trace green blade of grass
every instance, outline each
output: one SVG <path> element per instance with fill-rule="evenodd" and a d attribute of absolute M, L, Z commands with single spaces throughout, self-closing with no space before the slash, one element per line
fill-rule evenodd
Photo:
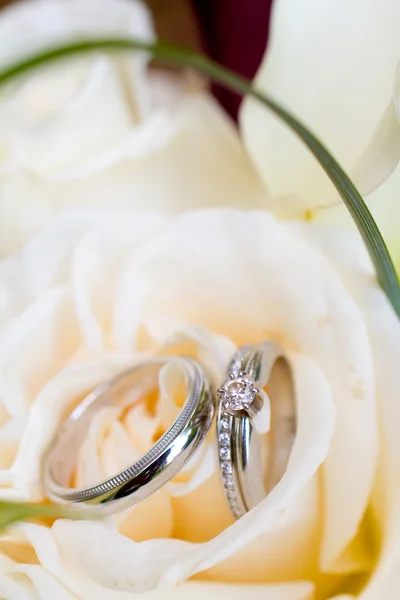
<path fill-rule="evenodd" d="M 16 502 L 10 502 L 0 501 L 0 532 L 16 522 L 21 521 L 32 520 L 46 518 L 68 518 L 76 519 L 93 518 L 94 513 L 88 511 L 88 509 L 82 508 L 78 510 L 76 507 L 69 507 L 65 505 L 45 504 L 40 504 Z"/>
<path fill-rule="evenodd" d="M 252 96 L 277 115 L 302 140 L 319 162 L 342 198 L 361 234 L 375 267 L 378 279 L 399 318 L 400 316 L 400 290 L 398 278 L 388 250 L 380 232 L 370 212 L 357 189 L 339 164 L 312 132 L 284 108 L 271 98 L 252 87 L 251 82 L 197 53 L 161 42 L 150 43 L 130 38 L 99 38 L 66 43 L 44 50 L 18 61 L 0 72 L 0 86 L 5 84 L 22 75 L 49 63 L 72 56 L 102 51 L 113 52 L 141 51 L 174 64 L 193 68 L 209 77 L 213 81 L 241 94 Z"/>

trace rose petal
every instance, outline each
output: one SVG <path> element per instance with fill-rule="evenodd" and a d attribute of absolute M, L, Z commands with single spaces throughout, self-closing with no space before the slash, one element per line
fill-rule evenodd
<path fill-rule="evenodd" d="M 271 95 L 289 109 L 315 132 L 347 171 L 351 172 L 361 158 L 393 95 L 393 79 L 400 54 L 399 17 L 399 3 L 395 0 L 385 2 L 356 0 L 350 3 L 345 0 L 320 2 L 316 0 L 279 0 L 274 4 L 268 49 L 256 79 L 256 86 Z M 296 194 L 302 196 L 304 209 L 329 202 L 335 197 L 332 186 L 322 169 L 302 143 L 270 113 L 254 101 L 246 100 L 241 115 L 241 123 L 246 145 L 263 180 L 274 196 Z M 390 159 L 386 167 L 386 176 L 394 166 Z M 372 173 L 376 165 L 368 163 Z M 379 163 L 380 177 L 385 176 Z M 356 181 L 365 191 L 364 182 Z"/>
<path fill-rule="evenodd" d="M 36 593 L 40 595 L 39 597 L 44 600 L 54 600 L 55 597 L 58 600 L 74 600 L 77 598 L 63 586 L 57 578 L 53 576 L 41 566 L 37 565 L 21 565 L 16 565 L 9 571 L 12 573 L 18 574 L 20 573 L 26 575 L 29 579 Z M 31 597 L 33 599 L 33 593 Z"/>
<path fill-rule="evenodd" d="M 365 590 L 360 596 L 363 600 L 373 600 L 378 597 L 393 600 L 397 597 L 399 586 L 400 544 L 399 546 L 400 509 L 398 479 L 400 453 L 398 431 L 400 420 L 400 415 L 398 399 L 400 391 L 400 375 L 398 371 L 396 359 L 400 352 L 400 324 L 384 294 L 376 285 L 371 275 L 373 271 L 368 255 L 358 236 L 350 232 L 340 232 L 341 245 L 337 245 L 338 230 L 315 226 L 312 230 L 315 242 L 329 258 L 340 272 L 347 286 L 363 311 L 368 325 L 373 352 L 380 406 L 381 447 L 379 469 L 373 497 L 374 518 L 378 524 L 382 545 L 378 564 Z"/>
<path fill-rule="evenodd" d="M 167 493 L 163 490 L 154 494 L 145 501 L 138 504 L 126 512 L 119 513 L 116 517 L 118 524 L 118 531 L 123 535 L 137 542 L 155 538 L 168 538 L 173 535 L 174 527 L 174 516 L 171 501 Z"/>
<path fill-rule="evenodd" d="M 0 346 L 0 393 L 3 402 L 9 413 L 16 418 L 26 418 L 30 404 L 46 380 L 50 378 L 70 358 L 80 341 L 79 333 L 73 311 L 70 293 L 64 288 L 54 290 L 35 303 L 21 316 Z"/>
<path fill-rule="evenodd" d="M 16 3 L 4 10 L 0 24 L 1 55 L 3 63 L 7 62 L 19 55 L 24 55 L 41 47 L 70 38 L 80 38 L 84 35 L 110 35 L 124 32 L 145 39 L 150 39 L 154 36 L 150 15 L 144 3 L 137 0 L 87 0 L 83 3 L 78 0 L 70 0 L 66 3 L 52 0 L 35 0 L 26 5 Z M 19 34 L 22 29 L 26 34 L 22 40 Z M 93 22 L 93 14 L 97 15 Z"/>
<path fill-rule="evenodd" d="M 77 312 L 84 338 L 88 347 L 94 350 L 99 350 L 107 346 L 109 342 L 105 336 L 111 325 L 111 312 L 115 290 L 125 262 L 131 254 L 137 244 L 159 226 L 163 221 L 161 217 L 150 215 L 139 219 L 129 218 L 123 223 L 120 217 L 108 217 L 114 221 L 114 226 L 110 226 L 110 221 L 101 223 L 95 228 L 76 245 L 72 265 L 72 281 Z M 118 227 L 118 236 L 114 234 Z"/>
<path fill-rule="evenodd" d="M 46 228 L 43 233 L 30 242 L 18 253 L 3 261 L 0 266 L 0 335 L 10 327 L 10 322 L 24 310 L 54 287 L 67 281 L 69 277 L 69 265 L 74 248 L 84 233 L 86 233 L 101 220 L 110 218 L 109 212 L 93 212 L 80 210 L 67 212 L 53 221 L 51 227 Z"/>
<path fill-rule="evenodd" d="M 10 170 L 21 167 L 40 174 L 53 167 L 78 162 L 93 151 L 103 148 L 121 138 L 131 129 L 134 122 L 148 110 L 148 103 L 145 76 L 148 58 L 144 53 L 136 53 L 128 62 L 115 58 L 103 57 L 70 59 L 68 66 L 49 68 L 9 88 L 0 106 L 0 120 L 6 141 L 11 147 Z M 152 42 L 154 35 L 151 20 L 145 5 L 137 0 L 133 2 L 102 0 L 91 0 L 82 4 L 79 0 L 74 0 L 67 3 L 47 1 L 35 2 L 9 9 L 3 13 L 0 22 L 0 47 L 6 48 L 2 55 L 3 63 L 66 40 L 72 41 L 85 36 L 130 34 L 137 38 Z M 21 29 L 26 31 L 22 44 L 18 33 Z M 94 24 L 91 17 L 95 13 L 97 18 Z M 100 129 L 97 125 L 99 120 L 104 124 Z M 104 99 L 104 103 L 98 102 L 98 98 Z M 37 16 L 39 7 L 40 21 Z M 131 96 L 128 103 L 126 96 Z"/>
<path fill-rule="evenodd" d="M 114 471 L 115 462 L 119 462 L 115 455 L 115 447 L 110 448 L 110 437 L 123 432 L 116 433 L 114 421 L 119 412 L 118 407 L 105 407 L 95 414 L 89 426 L 87 434 L 80 449 L 74 484 L 79 488 L 91 486 L 118 472 L 122 467 L 118 464 Z M 128 455 L 133 451 L 132 444 L 130 444 Z M 124 442 L 128 441 L 124 438 Z"/>
<path fill-rule="evenodd" d="M 36 547 L 48 571 L 38 567 L 33 569 L 31 565 L 19 565 L 16 570 L 25 573 L 29 576 L 34 573 L 32 579 L 33 587 L 41 591 L 45 600 L 55 597 L 45 595 L 48 590 L 53 591 L 55 585 L 68 590 L 83 600 L 91 600 L 95 597 L 101 600 L 131 600 L 136 594 L 102 587 L 89 578 L 82 577 L 78 566 L 69 573 L 60 555 L 59 550 L 51 535 L 42 528 L 28 526 L 25 531 Z M 313 600 L 313 585 L 307 582 L 279 583 L 268 585 L 234 585 L 204 582 L 189 582 L 176 588 L 171 589 L 163 588 L 155 590 L 147 594 L 148 600 L 186 600 L 190 598 L 194 600 L 199 600 L 208 595 L 213 598 L 239 600 L 245 595 L 250 600 L 263 600 L 266 596 L 270 600 Z M 31 600 L 37 596 L 20 594 L 15 596 L 15 600 Z M 20 593 L 22 587 L 15 585 L 16 590 Z M 14 567 L 10 566 L 11 574 Z M 14 600 L 13 595 L 9 600 Z"/>
<path fill-rule="evenodd" d="M 0 552 L 0 572 L 1 576 L 0 581 L 0 592 L 5 599 L 10 600 L 33 600 L 35 593 L 28 581 L 12 575 L 12 571 L 14 564 L 9 558 Z"/>
<path fill-rule="evenodd" d="M 42 500 L 43 494 L 41 483 L 41 460 L 46 449 L 50 443 L 55 431 L 69 409 L 75 404 L 77 399 L 104 381 L 114 376 L 121 370 L 132 364 L 132 357 L 107 357 L 85 364 L 67 368 L 52 380 L 48 382 L 32 404 L 24 434 L 21 439 L 19 450 L 10 472 L 5 473 L 12 478 L 13 486 L 8 492 L 16 498 L 22 496 L 30 500 Z M 45 413 L 46 418 L 42 419 Z"/>
<path fill-rule="evenodd" d="M 199 325 L 189 325 L 178 327 L 172 321 L 172 328 L 168 320 L 159 320 L 151 318 L 146 324 L 152 334 L 161 347 L 161 352 L 172 351 L 176 345 L 186 341 L 195 343 L 195 357 L 200 362 L 208 375 L 217 387 L 221 385 L 226 374 L 226 369 L 236 349 L 231 340 L 226 336 L 216 334 Z M 153 329 L 156 322 L 158 326 L 157 330 Z"/>

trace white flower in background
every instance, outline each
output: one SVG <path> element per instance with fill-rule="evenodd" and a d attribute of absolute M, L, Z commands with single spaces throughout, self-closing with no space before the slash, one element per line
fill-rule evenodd
<path fill-rule="evenodd" d="M 39 463 L 53 432 L 78 397 L 138 358 L 161 352 L 183 352 L 198 358 L 218 386 L 235 346 L 271 337 L 282 343 L 294 370 L 299 420 L 298 433 L 287 472 L 268 498 L 239 521 L 233 524 L 219 484 L 212 434 L 197 457 L 176 480 L 135 508 L 99 523 L 56 520 L 52 526 L 22 523 L 0 539 L 0 595 L 9 600 L 93 600 L 130 600 L 149 589 L 149 600 L 220 598 L 258 600 L 397 600 L 400 587 L 400 452 L 398 434 L 400 419 L 400 324 L 376 282 L 365 250 L 357 234 L 329 226 L 279 221 L 267 211 L 203 207 L 234 204 L 251 208 L 267 203 L 283 215 L 282 206 L 310 208 L 322 179 L 296 179 L 297 154 L 291 155 L 266 113 L 245 112 L 243 125 L 250 154 L 272 196 L 267 197 L 231 125 L 205 94 L 186 94 L 162 84 L 162 106 L 139 101 L 156 93 L 144 60 L 96 57 L 58 66 L 6 90 L 0 107 L 14 108 L 19 117 L 8 121 L 0 206 L 10 232 L 3 254 L 18 246 L 38 228 L 43 231 L 0 265 L 0 498 L 43 500 Z M 160 394 L 155 406 L 142 405 L 123 415 L 111 410 L 99 414 L 83 447 L 75 477 L 82 484 L 117 470 L 142 453 L 163 430 L 176 407 L 172 374 L 168 367 L 160 375 Z M 11 38 L 26 17 L 31 38 L 48 39 L 52 13 L 59 16 L 59 26 L 79 33 L 86 19 L 111 23 L 123 34 L 131 21 L 152 36 L 142 5 L 133 2 L 58 1 L 26 4 L 7 13 Z M 319 3 L 278 1 L 272 28 L 272 58 L 278 37 L 285 65 L 296 54 L 305 71 L 296 70 L 299 94 L 306 91 L 307 64 L 318 51 L 316 38 L 301 60 L 301 44 L 294 34 L 304 25 L 299 15 L 290 27 L 292 11 L 313 8 L 313 32 L 321 31 L 316 19 L 330 18 L 319 41 L 337 37 L 329 2 Z M 365 36 L 378 24 L 397 41 L 394 14 L 384 12 L 391 5 L 369 1 L 363 29 Z M 372 133 L 389 102 L 387 88 L 373 111 Z M 353 8 L 339 4 L 341 21 L 354 28 Z M 369 142 L 354 132 L 354 157 Z M 261 147 L 258 132 L 268 133 L 268 144 Z M 319 193 L 328 204 L 334 195 L 321 189 Z M 52 213 L 70 207 L 45 226 Z M 301 163 L 301 177 L 314 164 Z M 352 56 L 349 42 L 343 74 Z M 272 163 L 273 176 L 264 174 Z M 300 38 L 311 45 L 308 33 Z M 268 148 L 276 149 L 277 163 Z"/>
<path fill-rule="evenodd" d="M 56 64 L 0 90 L 0 255 L 5 255 L 17 248 L 59 211 L 67 206 L 113 205 L 116 210 L 129 206 L 139 211 L 156 209 L 169 214 L 195 207 L 221 205 L 259 207 L 265 204 L 265 194 L 250 161 L 242 149 L 233 125 L 207 93 L 190 89 L 182 79 L 157 72 L 148 72 L 149 57 L 142 54 L 93 55 Z M 0 16 L 0 65 L 7 65 L 18 58 L 61 41 L 90 36 L 123 35 L 153 41 L 154 35 L 151 20 L 144 3 L 134 0 L 31 0 L 8 8 Z"/>
<path fill-rule="evenodd" d="M 397 66 L 400 60 L 400 7 L 397 0 L 336 0 L 277 0 L 274 5 L 268 49 L 255 81 L 257 87 L 270 94 L 290 110 L 314 132 L 345 169 L 363 194 L 387 241 L 396 262 L 400 266 L 400 247 L 398 243 L 398 212 L 400 181 L 400 153 L 399 84 Z M 242 131 L 246 146 L 270 195 L 269 208 L 284 217 L 321 219 L 329 222 L 350 223 L 351 219 L 327 176 L 302 142 L 272 114 L 250 99 L 245 104 L 241 114 Z M 317 210 L 325 205 L 326 210 Z"/>

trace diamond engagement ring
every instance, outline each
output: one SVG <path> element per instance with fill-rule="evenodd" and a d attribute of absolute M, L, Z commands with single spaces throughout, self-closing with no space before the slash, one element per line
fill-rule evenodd
<path fill-rule="evenodd" d="M 219 403 L 217 418 L 217 437 L 220 469 L 224 491 L 233 515 L 238 518 L 262 501 L 284 474 L 291 451 L 296 431 L 296 408 L 291 369 L 279 345 L 271 341 L 267 341 L 259 345 L 244 346 L 238 350 L 230 363 L 226 380 L 218 391 Z M 268 430 L 266 435 L 260 434 Z"/>
<path fill-rule="evenodd" d="M 150 496 L 179 472 L 200 445 L 211 425 L 215 409 L 215 402 L 211 393 L 209 383 L 203 371 L 195 361 L 181 357 L 157 358 L 137 365 L 105 384 L 98 387 L 75 408 L 56 434 L 45 456 L 43 468 L 43 483 L 46 494 L 53 501 L 63 501 L 96 505 L 94 509 L 104 514 L 108 514 L 131 506 Z M 124 409 L 139 401 L 157 387 L 158 375 L 162 367 L 170 361 L 180 366 L 185 374 L 186 392 L 186 399 L 180 413 L 173 424 L 151 449 L 138 460 L 110 478 L 83 489 L 71 487 L 80 449 L 95 413 L 103 407 L 119 405 Z"/>

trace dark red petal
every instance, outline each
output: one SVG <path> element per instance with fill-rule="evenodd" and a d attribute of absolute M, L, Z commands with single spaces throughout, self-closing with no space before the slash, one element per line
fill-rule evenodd
<path fill-rule="evenodd" d="M 249 78 L 253 78 L 256 73 L 264 54 L 267 42 L 270 12 L 272 0 L 192 0 L 194 10 L 198 19 L 203 41 L 204 49 L 210 57 L 227 67 Z M 215 86 L 214 91 L 220 102 L 235 119 L 241 99 L 233 93 Z"/>

